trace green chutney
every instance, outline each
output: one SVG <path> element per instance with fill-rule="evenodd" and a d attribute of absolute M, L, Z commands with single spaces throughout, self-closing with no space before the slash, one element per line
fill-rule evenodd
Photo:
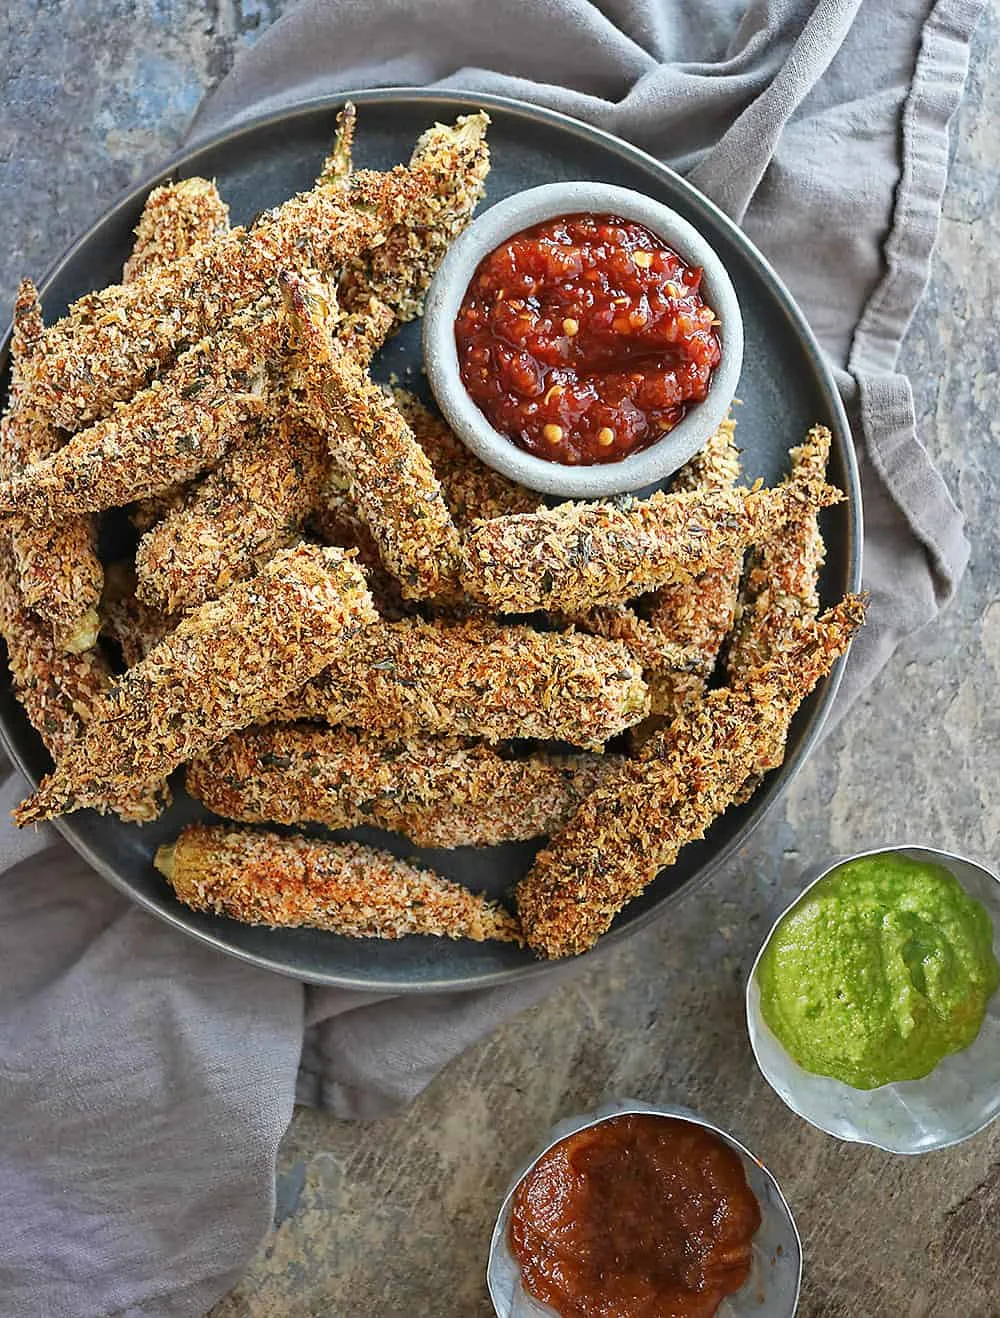
<path fill-rule="evenodd" d="M 787 1051 L 805 1069 L 865 1090 L 926 1076 L 944 1057 L 970 1046 L 981 1028 L 988 1000 L 1000 984 L 1000 966 L 993 951 L 993 927 L 986 908 L 969 896 L 947 868 L 885 852 L 845 863 L 819 882 L 777 927 L 756 969 L 762 1016 Z"/>

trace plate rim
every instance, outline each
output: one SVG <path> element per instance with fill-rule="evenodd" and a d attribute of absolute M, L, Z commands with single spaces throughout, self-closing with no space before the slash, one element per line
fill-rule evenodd
<path fill-rule="evenodd" d="M 476 107 L 496 109 L 537 123 L 541 121 L 591 143 L 595 140 L 620 157 L 668 178 L 692 207 L 726 229 L 739 247 L 759 266 L 808 355 L 829 398 L 832 423 L 844 460 L 849 508 L 846 538 L 849 591 L 859 591 L 862 581 L 864 523 L 859 464 L 847 412 L 828 361 L 800 307 L 769 260 L 726 213 L 670 166 L 621 137 L 559 111 L 516 98 L 466 89 L 396 85 L 348 90 L 302 100 L 240 122 L 174 152 L 165 163 L 119 196 L 47 269 L 37 283 L 42 298 L 66 267 L 112 217 L 134 206 L 152 190 L 182 171 L 195 172 L 198 157 L 280 124 L 319 113 L 335 113 L 349 100 L 358 105 L 412 100 L 469 113 Z M 850 647 L 829 672 L 797 748 L 759 799 L 758 807 L 728 842 L 689 879 L 623 927 L 607 931 L 591 951 L 569 961 L 536 961 L 473 975 L 405 981 L 333 972 L 304 972 L 268 955 L 234 946 L 222 936 L 191 924 L 186 908 L 166 909 L 136 890 L 78 836 L 69 815 L 49 821 L 62 838 L 106 881 L 156 918 L 221 953 L 300 982 L 343 989 L 399 995 L 472 991 L 524 982 L 576 961 L 581 967 L 662 918 L 670 907 L 702 890 L 747 841 L 782 798 L 815 747 L 834 704 L 850 654 Z M 9 735 L 5 722 L 0 721 L 0 741 L 18 771 L 35 788 L 38 784 Z M 0 374 L 9 363 L 10 326 L 0 343 Z"/>

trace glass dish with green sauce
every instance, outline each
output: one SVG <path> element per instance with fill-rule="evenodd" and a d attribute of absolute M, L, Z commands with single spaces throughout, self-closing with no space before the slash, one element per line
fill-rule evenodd
<path fill-rule="evenodd" d="M 907 1153 L 946 1145 L 977 1131 L 1000 1113 L 1000 966 L 996 957 L 1000 924 L 1000 881 L 982 866 L 929 849 L 903 846 L 840 862 L 819 876 L 777 922 L 759 954 L 747 989 L 748 1026 L 757 1061 L 769 1082 L 795 1111 L 828 1132 Z"/>

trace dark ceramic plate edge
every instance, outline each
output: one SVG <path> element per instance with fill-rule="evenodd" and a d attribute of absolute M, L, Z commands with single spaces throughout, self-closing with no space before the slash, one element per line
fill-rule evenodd
<path fill-rule="evenodd" d="M 850 512 L 847 529 L 848 589 L 860 590 L 862 575 L 863 515 L 859 471 L 845 408 L 823 353 L 794 298 L 771 265 L 722 210 L 669 167 L 634 145 L 564 114 L 512 98 L 471 91 L 402 86 L 359 90 L 308 100 L 247 121 L 176 153 L 165 165 L 123 195 L 51 265 L 38 285 L 42 295 L 104 223 L 183 169 L 187 173 L 197 172 L 198 157 L 223 145 L 232 145 L 266 128 L 318 112 L 335 112 L 349 99 L 360 105 L 408 98 L 467 112 L 470 101 L 488 110 L 492 107 L 534 122 L 542 121 L 592 143 L 595 139 L 612 152 L 643 167 L 667 175 L 692 208 L 725 227 L 767 277 L 783 311 L 824 386 L 844 463 Z M 51 820 L 58 833 L 109 883 L 157 917 L 223 953 L 274 972 L 316 984 L 371 992 L 416 993 L 471 990 L 501 985 L 545 973 L 554 963 L 541 961 L 470 976 L 408 981 L 353 976 L 342 973 L 306 973 L 277 959 L 236 947 L 217 935 L 192 923 L 188 911 L 163 907 L 136 890 L 78 836 L 70 816 Z M 796 748 L 756 800 L 755 809 L 738 831 L 691 878 L 622 927 L 613 928 L 601 938 L 597 951 L 608 949 L 659 918 L 671 904 L 700 890 L 743 845 L 782 797 L 817 742 L 837 694 L 850 652 L 837 661 L 814 700 Z M 0 721 L 0 741 L 23 776 L 35 787 L 39 777 L 30 771 L 4 723 Z M 0 344 L 0 375 L 7 369 L 10 329 Z"/>

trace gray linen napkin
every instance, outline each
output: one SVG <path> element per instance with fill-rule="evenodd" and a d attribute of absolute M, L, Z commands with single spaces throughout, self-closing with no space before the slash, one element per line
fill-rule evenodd
<path fill-rule="evenodd" d="M 849 407 L 863 471 L 867 578 L 874 616 L 852 653 L 841 709 L 871 680 L 901 637 L 930 621 L 957 584 L 968 554 L 960 516 L 916 436 L 908 382 L 895 371 L 899 343 L 924 286 L 947 168 L 947 125 L 960 97 L 979 0 L 819 0 L 605 0 L 601 7 L 586 0 L 303 0 L 247 54 L 195 119 L 194 138 L 293 101 L 367 85 L 425 84 L 506 93 L 559 109 L 618 133 L 679 168 L 737 219 L 782 272 L 831 357 Z M 133 907 L 90 872 L 48 829 L 23 835 L 0 825 L 0 1316 L 198 1315 L 231 1286 L 269 1223 L 276 1149 L 296 1096 L 345 1116 L 375 1116 L 411 1099 L 463 1047 L 552 989 L 569 966 L 515 988 L 403 1000 L 307 988 L 207 950 Z M 0 790 L 2 818 L 22 791 L 15 775 Z"/>

